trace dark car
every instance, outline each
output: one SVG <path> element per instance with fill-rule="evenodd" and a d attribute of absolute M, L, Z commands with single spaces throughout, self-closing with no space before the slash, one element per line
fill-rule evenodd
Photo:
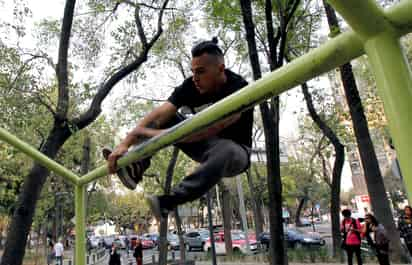
<path fill-rule="evenodd" d="M 321 238 L 319 234 L 315 232 L 305 232 L 298 229 L 288 228 L 285 232 L 285 241 L 288 247 L 293 248 L 301 246 L 321 246 L 325 245 L 325 240 Z M 270 244 L 270 233 L 264 232 L 259 235 L 259 240 L 261 244 L 264 248 L 268 249 Z"/>

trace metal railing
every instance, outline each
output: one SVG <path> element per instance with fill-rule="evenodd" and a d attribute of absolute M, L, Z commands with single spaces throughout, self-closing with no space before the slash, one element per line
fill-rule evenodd
<path fill-rule="evenodd" d="M 138 159 L 151 154 L 173 143 L 194 132 L 198 131 L 231 114 L 248 109 L 261 102 L 288 90 L 300 84 L 335 68 L 363 54 L 367 55 L 376 79 L 378 92 L 384 103 L 385 113 L 388 118 L 389 128 L 396 148 L 408 194 L 412 196 L 412 164 L 408 161 L 412 156 L 412 99 L 412 75 L 407 61 L 400 46 L 400 37 L 412 31 L 412 0 L 404 0 L 384 11 L 378 6 L 374 0 L 329 0 L 330 4 L 336 9 L 353 29 L 341 34 L 315 49 L 253 83 L 176 126 L 142 144 L 133 152 L 118 161 L 120 168 Z M 76 255 L 75 260 L 75 265 L 86 265 L 85 239 L 85 188 L 88 183 L 108 174 L 106 164 L 81 177 L 72 172 L 6 131 L 0 128 L 0 139 L 15 147 L 47 168 L 69 180 L 75 187 L 76 240 L 75 251 Z"/>

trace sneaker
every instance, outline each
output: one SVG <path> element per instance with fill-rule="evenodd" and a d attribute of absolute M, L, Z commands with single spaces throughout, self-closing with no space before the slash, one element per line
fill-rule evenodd
<path fill-rule="evenodd" d="M 167 209 L 163 208 L 160 207 L 160 201 L 158 196 L 147 196 L 146 199 L 152 212 L 153 213 L 155 218 L 159 221 L 163 218 L 167 218 L 168 216 L 169 211 Z"/>
<path fill-rule="evenodd" d="M 139 182 L 143 179 L 143 174 L 145 170 L 149 167 L 145 165 L 143 161 L 136 161 L 123 168 L 120 168 L 116 173 L 123 185 L 124 185 L 129 189 L 134 190 Z M 110 148 L 106 147 L 105 146 L 102 150 L 103 157 L 107 160 L 112 151 Z"/>

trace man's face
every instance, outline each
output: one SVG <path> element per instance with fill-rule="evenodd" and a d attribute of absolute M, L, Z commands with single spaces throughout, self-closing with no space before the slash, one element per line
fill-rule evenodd
<path fill-rule="evenodd" d="M 205 53 L 200 56 L 192 58 L 192 65 L 193 81 L 198 91 L 202 94 L 212 93 L 217 90 L 220 83 L 222 79 L 222 75 L 224 74 L 224 64 L 219 62 L 214 56 Z"/>

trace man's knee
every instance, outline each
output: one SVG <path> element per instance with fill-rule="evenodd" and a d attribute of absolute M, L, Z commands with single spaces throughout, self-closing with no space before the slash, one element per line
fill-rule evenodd
<path fill-rule="evenodd" d="M 224 176 L 229 177 L 234 176 L 239 174 L 248 168 L 249 164 L 249 155 L 243 147 L 238 144 L 233 142 L 224 145 L 220 149 L 219 154 L 220 158 L 224 160 L 226 165 L 225 166 L 225 172 Z"/>

